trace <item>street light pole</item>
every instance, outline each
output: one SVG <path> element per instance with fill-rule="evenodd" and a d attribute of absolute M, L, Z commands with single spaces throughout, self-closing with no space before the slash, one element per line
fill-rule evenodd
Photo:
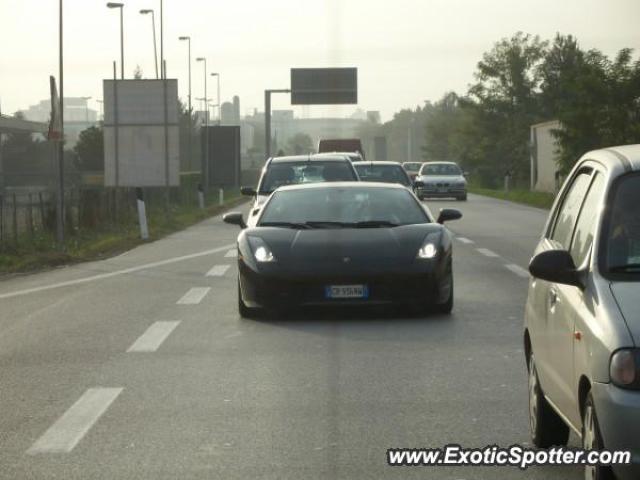
<path fill-rule="evenodd" d="M 120 29 L 121 51 L 121 79 L 125 79 L 124 72 L 124 46 L 123 11 L 124 4 L 117 2 L 107 2 L 107 7 L 112 9 L 116 8 L 120 8 Z"/>
<path fill-rule="evenodd" d="M 188 42 L 188 106 L 190 112 L 192 107 L 191 78 L 191 36 L 180 36 L 179 40 Z"/>
<path fill-rule="evenodd" d="M 207 94 L 207 65 L 206 58 L 202 57 L 198 57 L 195 61 L 204 63 L 204 97 L 205 119 L 204 151 L 203 162 L 201 169 L 201 174 L 203 177 L 203 187 L 206 195 L 208 192 L 209 173 L 208 168 L 209 163 L 208 159 L 209 137 L 208 122 L 209 112 Z"/>
<path fill-rule="evenodd" d="M 166 75 L 164 59 L 163 36 L 163 0 L 160 0 L 160 48 L 161 70 L 161 78 L 166 78 Z"/>
<path fill-rule="evenodd" d="M 147 14 L 151 13 L 152 21 L 153 36 L 154 52 L 154 59 L 155 65 L 156 79 L 160 78 L 159 77 L 158 66 L 157 52 L 156 39 L 155 18 L 155 14 L 153 9 L 144 9 L 140 10 L 140 14 Z"/>
<path fill-rule="evenodd" d="M 188 41 L 188 103 L 189 125 L 189 168 L 191 171 L 192 165 L 192 103 L 191 78 L 191 36 L 180 36 L 179 41 Z"/>
<path fill-rule="evenodd" d="M 218 117 L 218 125 L 221 125 L 221 113 L 220 92 L 220 74 L 218 73 L 211 73 L 212 78 L 213 77 L 217 77 L 217 97 Z"/>

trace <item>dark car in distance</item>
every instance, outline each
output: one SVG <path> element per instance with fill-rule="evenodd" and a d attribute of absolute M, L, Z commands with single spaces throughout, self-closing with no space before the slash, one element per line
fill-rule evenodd
<path fill-rule="evenodd" d="M 412 181 L 416 181 L 415 180 L 418 175 L 423 164 L 423 162 L 405 162 L 401 164 L 405 170 L 408 174 Z"/>
<path fill-rule="evenodd" d="M 242 226 L 237 240 L 238 258 L 238 301 L 240 316 L 249 317 L 264 309 L 276 311 L 305 306 L 367 305 L 401 304 L 421 311 L 426 309 L 449 314 L 454 303 L 451 236 L 441 223 L 462 217 L 457 210 L 442 209 L 437 222 L 411 191 L 400 185 L 362 182 L 340 182 L 282 187 L 271 195 L 261 210 L 255 226 L 248 229 L 240 212 L 224 215 L 225 222 Z"/>
<path fill-rule="evenodd" d="M 413 188 L 413 182 L 407 172 L 399 162 L 387 161 L 375 161 L 371 162 L 354 162 L 354 166 L 358 174 L 359 178 L 363 181 L 389 183 L 397 183 L 411 189 Z"/>
<path fill-rule="evenodd" d="M 306 155 L 275 157 L 268 159 L 263 168 L 257 187 L 241 187 L 241 194 L 248 196 L 254 196 L 254 201 L 251 208 L 251 217 L 257 215 L 259 208 L 267 199 L 271 193 L 281 186 L 310 183 L 344 181 L 358 181 L 359 177 L 349 158 L 341 154 L 313 154 Z"/>

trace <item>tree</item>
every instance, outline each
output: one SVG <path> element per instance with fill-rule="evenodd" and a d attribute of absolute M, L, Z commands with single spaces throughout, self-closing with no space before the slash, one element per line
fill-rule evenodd
<path fill-rule="evenodd" d="M 547 44 L 538 37 L 519 32 L 509 39 L 503 39 L 496 43 L 491 51 L 484 54 L 476 74 L 477 83 L 470 87 L 468 95 L 461 104 L 471 115 L 475 124 L 466 129 L 464 135 L 468 141 L 475 142 L 475 146 L 467 145 L 468 149 L 472 154 L 469 161 L 483 167 L 487 177 L 500 178 L 506 173 L 511 173 L 519 183 L 528 183 L 529 170 L 529 148 L 528 143 L 530 126 L 541 119 L 538 101 L 538 93 L 541 80 L 539 66 L 544 57 Z"/>
<path fill-rule="evenodd" d="M 182 171 L 199 171 L 201 167 L 201 143 L 200 130 L 198 127 L 197 117 L 193 111 L 189 111 L 185 104 L 179 100 L 178 109 L 179 107 L 179 133 L 180 139 L 179 143 L 181 164 L 180 167 Z"/>
<path fill-rule="evenodd" d="M 291 154 L 298 155 L 306 154 L 314 152 L 313 142 L 312 138 L 308 134 L 302 133 L 297 133 L 292 137 L 288 139 L 287 144 L 286 151 Z"/>
<path fill-rule="evenodd" d="M 459 134 L 461 116 L 463 112 L 459 104 L 459 98 L 457 94 L 453 92 L 447 92 L 443 98 L 434 104 L 428 104 L 425 109 L 426 113 L 425 132 L 425 147 L 423 147 L 423 156 L 425 160 L 460 161 L 460 154 L 457 143 L 457 134 Z"/>
<path fill-rule="evenodd" d="M 585 151 L 610 145 L 637 143 L 640 139 L 640 61 L 633 62 L 631 49 L 622 49 L 612 62 L 598 50 L 582 51 L 576 39 L 571 36 L 557 35 L 540 68 L 542 80 L 541 103 L 546 116 L 560 120 L 561 128 L 553 132 L 559 144 L 558 161 L 559 170 L 566 174 Z"/>
<path fill-rule="evenodd" d="M 15 184 L 29 184 L 29 182 L 36 182 L 36 184 L 46 183 L 46 179 L 51 172 L 51 161 L 49 143 L 44 141 L 37 135 L 27 132 L 22 133 L 11 133 L 6 135 L 0 147 L 2 150 L 4 173 L 8 177 L 4 179 L 8 185 Z M 24 119 L 24 114 L 21 112 L 16 112 L 15 118 L 20 119 Z M 34 174 L 39 174 L 43 177 L 38 179 Z"/>
<path fill-rule="evenodd" d="M 84 130 L 80 133 L 78 141 L 73 150 L 76 155 L 78 168 L 82 171 L 104 171 L 104 136 L 103 129 L 98 126 L 93 126 Z"/>

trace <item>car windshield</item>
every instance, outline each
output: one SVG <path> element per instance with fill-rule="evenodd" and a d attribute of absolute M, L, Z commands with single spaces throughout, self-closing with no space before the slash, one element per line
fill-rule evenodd
<path fill-rule="evenodd" d="M 457 176 L 461 175 L 461 171 L 459 167 L 455 164 L 441 163 L 424 164 L 421 171 L 421 175 L 430 176 Z"/>
<path fill-rule="evenodd" d="M 315 188 L 277 191 L 268 203 L 258 225 L 265 226 L 272 224 L 309 225 L 313 227 L 385 226 L 392 226 L 422 223 L 428 223 L 429 219 L 424 210 L 407 190 L 398 188 L 360 187 L 332 187 L 328 188 Z"/>
<path fill-rule="evenodd" d="M 411 184 L 402 166 L 398 165 L 386 165 L 366 164 L 356 165 L 357 172 L 361 180 L 388 183 L 398 183 L 407 186 Z"/>
<path fill-rule="evenodd" d="M 423 164 L 419 162 L 412 162 L 410 163 L 404 163 L 403 166 L 407 172 L 418 172 Z"/>
<path fill-rule="evenodd" d="M 610 210 L 610 214 L 606 236 L 606 258 L 607 270 L 613 273 L 640 273 L 640 175 L 633 175 L 620 181 L 615 191 Z"/>
<path fill-rule="evenodd" d="M 260 186 L 259 191 L 260 194 L 269 194 L 281 186 L 308 183 L 312 183 L 338 181 L 353 181 L 358 179 L 347 162 L 329 161 L 299 161 L 301 162 L 272 163 L 268 169 Z"/>

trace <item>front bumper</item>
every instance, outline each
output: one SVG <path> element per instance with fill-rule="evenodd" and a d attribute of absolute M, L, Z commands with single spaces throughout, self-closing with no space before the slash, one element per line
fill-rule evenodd
<path fill-rule="evenodd" d="M 632 455 L 632 465 L 626 466 L 613 466 L 614 471 L 618 480 L 636 480 L 640 478 L 640 392 L 622 389 L 612 384 L 594 383 L 592 389 L 596 412 L 605 447 L 608 450 L 629 450 Z"/>
<path fill-rule="evenodd" d="M 256 308 L 278 309 L 311 306 L 384 305 L 395 304 L 411 306 L 422 306 L 445 302 L 449 293 L 436 272 L 410 272 L 405 274 L 393 273 L 382 274 L 336 275 L 287 275 L 267 274 L 255 271 L 241 261 L 239 267 L 240 283 L 243 300 L 247 306 Z M 367 285 L 369 293 L 368 299 L 326 299 L 325 288 L 330 285 Z"/>
<path fill-rule="evenodd" d="M 420 187 L 416 189 L 416 195 L 420 197 L 445 198 L 452 197 L 462 197 L 466 195 L 467 191 L 466 187 L 444 186 L 442 187 Z"/>

